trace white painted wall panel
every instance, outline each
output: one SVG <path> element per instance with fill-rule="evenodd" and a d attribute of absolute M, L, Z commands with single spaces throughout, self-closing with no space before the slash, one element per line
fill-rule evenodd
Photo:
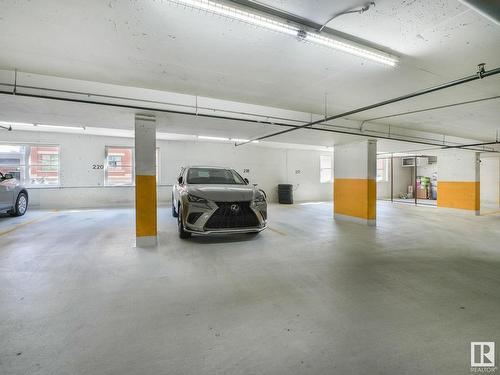
<path fill-rule="evenodd" d="M 500 185 L 500 158 L 496 157 L 490 157 L 481 159 L 481 165 L 480 174 L 481 182 L 480 186 L 481 192 L 481 203 L 492 204 L 498 204 L 500 192 L 499 193 Z"/>
<path fill-rule="evenodd" d="M 476 158 L 476 153 L 471 151 L 459 151 L 447 150 L 440 153 L 438 157 L 438 177 L 439 181 L 471 182 L 477 181 L 478 173 Z"/>
<path fill-rule="evenodd" d="M 376 147 L 377 145 L 375 140 L 364 140 L 362 141 L 340 145 L 336 145 L 334 150 L 335 156 L 335 178 L 354 179 L 376 179 Z"/>
<path fill-rule="evenodd" d="M 182 165 L 221 165 L 235 168 L 245 177 L 266 191 L 271 201 L 277 201 L 277 183 L 294 183 L 296 201 L 332 200 L 332 184 L 320 184 L 320 155 L 332 155 L 332 152 L 264 147 L 260 145 L 248 145 L 235 148 L 233 144 L 216 142 L 170 141 L 157 140 L 160 161 L 158 201 L 165 203 L 170 201 L 171 189 L 169 185 L 173 184 Z M 95 207 L 124 205 L 129 206 L 133 205 L 134 187 L 104 187 L 104 170 L 92 170 L 92 164 L 105 164 L 105 146 L 134 146 L 134 140 L 130 138 L 39 132 L 16 131 L 0 133 L 0 143 L 27 143 L 60 145 L 60 168 L 61 188 L 33 188 L 29 189 L 32 206 L 44 208 L 66 208 Z M 243 173 L 243 169 L 248 169 L 249 173 Z"/>

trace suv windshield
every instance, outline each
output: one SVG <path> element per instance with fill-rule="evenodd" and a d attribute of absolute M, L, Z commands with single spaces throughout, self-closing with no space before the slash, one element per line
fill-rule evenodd
<path fill-rule="evenodd" d="M 226 184 L 245 185 L 246 183 L 240 175 L 233 170 L 216 168 L 189 168 L 187 175 L 187 184 Z"/>

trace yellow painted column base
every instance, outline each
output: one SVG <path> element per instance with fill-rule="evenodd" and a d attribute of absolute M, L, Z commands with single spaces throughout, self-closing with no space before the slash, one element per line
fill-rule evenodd
<path fill-rule="evenodd" d="M 478 213 L 480 209 L 480 182 L 441 181 L 440 181 L 438 183 L 438 190 L 437 203 L 438 207 L 461 209 L 474 211 Z"/>
<path fill-rule="evenodd" d="M 334 181 L 334 217 L 337 219 L 356 222 L 365 223 L 369 225 L 376 225 L 376 181 L 373 179 L 350 179 L 336 178 Z"/>
<path fill-rule="evenodd" d="M 143 245 L 152 245 L 156 244 L 157 230 L 157 201 L 156 176 L 142 175 L 138 175 L 136 178 L 135 199 L 136 203 L 136 240 L 137 246 Z"/>

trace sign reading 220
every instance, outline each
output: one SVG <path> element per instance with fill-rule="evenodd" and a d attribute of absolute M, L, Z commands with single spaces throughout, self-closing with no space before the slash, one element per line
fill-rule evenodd
<path fill-rule="evenodd" d="M 104 165 L 102 164 L 92 164 L 92 169 L 104 169 Z"/>

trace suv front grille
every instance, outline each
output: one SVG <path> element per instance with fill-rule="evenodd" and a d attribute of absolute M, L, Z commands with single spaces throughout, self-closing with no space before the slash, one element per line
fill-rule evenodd
<path fill-rule="evenodd" d="M 205 228 L 208 229 L 241 228 L 256 227 L 260 225 L 254 212 L 250 207 L 250 202 L 216 202 L 218 208 L 212 215 L 206 223 Z"/>

